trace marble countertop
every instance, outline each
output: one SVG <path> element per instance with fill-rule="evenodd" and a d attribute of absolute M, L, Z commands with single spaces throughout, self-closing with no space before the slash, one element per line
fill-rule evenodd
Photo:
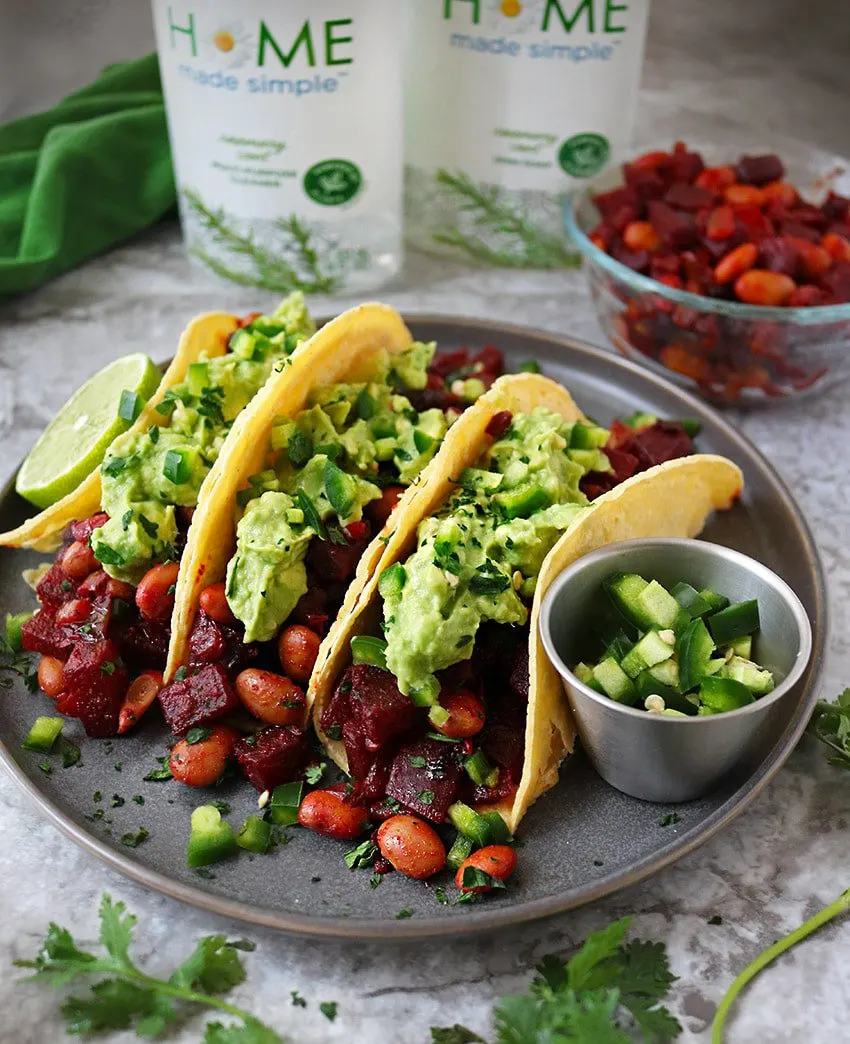
<path fill-rule="evenodd" d="M 233 996 L 298 1044 L 352 1040 L 427 1041 L 429 1026 L 461 1022 L 485 1034 L 494 1000 L 525 986 L 534 963 L 546 952 L 564 952 L 615 917 L 634 912 L 636 935 L 667 941 L 678 982 L 672 1006 L 685 1027 L 683 1042 L 705 1041 L 715 1005 L 733 977 L 756 953 L 835 897 L 848 883 L 845 870 L 850 841 L 850 779 L 829 766 L 812 740 L 805 740 L 779 775 L 749 810 L 703 848 L 642 884 L 571 914 L 492 937 L 411 946 L 302 940 L 253 928 L 243 931 L 259 944 L 249 959 L 249 979 Z M 840 4 L 801 5 L 789 0 L 701 3 L 697 0 L 655 0 L 638 129 L 643 140 L 782 132 L 836 152 L 847 152 L 847 25 L 837 22 Z M 214 307 L 243 311 L 270 303 L 264 296 L 214 285 L 187 266 L 175 226 L 165 225 L 38 291 L 0 307 L 0 483 L 4 481 L 72 387 L 111 358 L 136 349 L 165 358 L 191 314 Z M 84 941 L 95 938 L 97 897 L 105 890 L 124 899 L 141 920 L 138 951 L 153 971 L 168 973 L 199 935 L 235 929 L 220 919 L 148 892 L 108 870 L 49 826 L 5 775 L 0 775 L 0 878 L 3 883 L 0 925 L 0 1003 L 4 1044 L 46 1044 L 62 1037 L 55 996 L 45 989 L 14 986 L 9 961 L 33 954 L 50 918 L 68 926 Z M 834 446 L 850 439 L 844 393 L 837 391 L 802 404 L 740 417 L 740 424 L 796 490 L 813 527 L 830 581 L 832 634 L 822 693 L 830 699 L 850 680 L 850 559 L 846 548 L 847 486 L 836 481 L 829 454 L 802 454 L 829 422 Z M 483 316 L 525 323 L 602 342 L 581 274 L 483 271 L 411 256 L 403 279 L 380 295 L 401 310 Z M 832 925 L 778 964 L 748 991 L 731 1025 L 729 1040 L 830 1042 L 845 1037 L 850 1004 L 841 954 L 847 951 L 850 923 Z M 340 1014 L 332 1025 L 319 1013 L 319 1001 L 337 1000 Z M 315 311 L 332 311 L 353 301 L 313 302 Z M 306 1010 L 291 1006 L 292 989 L 309 1000 Z M 198 1040 L 197 1025 L 177 1039 Z"/>

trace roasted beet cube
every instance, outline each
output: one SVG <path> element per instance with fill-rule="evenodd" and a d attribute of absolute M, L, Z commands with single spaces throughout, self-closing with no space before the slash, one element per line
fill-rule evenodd
<path fill-rule="evenodd" d="M 690 455 L 693 451 L 693 444 L 691 438 L 679 422 L 659 421 L 643 429 L 636 433 L 631 445 L 631 451 L 638 459 L 644 469 L 667 461 Z"/>
<path fill-rule="evenodd" d="M 103 512 L 99 512 L 86 519 L 74 522 L 70 528 L 71 535 L 73 540 L 84 543 L 88 542 L 94 530 L 103 526 L 109 519 L 108 513 Z"/>
<path fill-rule="evenodd" d="M 446 378 L 469 365 L 469 351 L 465 347 L 455 350 L 436 353 L 429 368 L 429 373 L 434 374 L 442 378 Z"/>
<path fill-rule="evenodd" d="M 677 143 L 670 158 L 665 165 L 670 179 L 675 182 L 693 182 L 704 169 L 704 163 L 700 153 L 688 151 L 681 143 Z"/>
<path fill-rule="evenodd" d="M 108 639 L 75 644 L 65 665 L 64 674 L 66 690 L 57 701 L 57 708 L 60 712 L 81 719 L 88 736 L 105 737 L 117 734 L 120 709 L 128 683 L 128 673 L 121 660 L 117 643 Z"/>
<path fill-rule="evenodd" d="M 508 773 L 515 785 L 521 777 L 524 757 L 526 717 L 525 709 L 513 705 L 509 707 L 504 702 L 495 709 L 488 709 L 487 723 L 484 730 L 480 735 L 480 746 L 491 762 L 498 766 L 502 775 Z"/>
<path fill-rule="evenodd" d="M 47 607 L 39 610 L 23 625 L 21 631 L 23 648 L 27 651 L 64 659 L 71 650 L 73 642 L 70 632 L 56 623 L 54 608 Z"/>
<path fill-rule="evenodd" d="M 309 747 L 304 730 L 293 726 L 269 726 L 262 729 L 254 736 L 238 740 L 234 747 L 234 754 L 244 774 L 258 791 L 273 790 L 277 785 L 298 780 L 310 757 Z"/>
<path fill-rule="evenodd" d="M 837 263 L 821 277 L 820 284 L 830 297 L 831 301 L 835 303 L 842 303 L 850 301 L 850 263 L 844 262 Z"/>
<path fill-rule="evenodd" d="M 763 239 L 759 245 L 759 255 L 757 267 L 784 274 L 796 279 L 800 269 L 800 252 L 791 240 L 786 235 L 775 238 Z"/>
<path fill-rule="evenodd" d="M 684 249 L 691 245 L 696 240 L 697 232 L 695 223 L 691 215 L 675 210 L 663 202 L 653 201 L 648 204 L 648 214 L 649 220 L 655 230 L 665 244 L 674 249 Z"/>
<path fill-rule="evenodd" d="M 204 667 L 196 673 L 166 686 L 158 695 L 168 726 L 174 734 L 181 735 L 196 726 L 204 725 L 241 708 L 241 704 L 229 680 L 225 670 L 219 663 Z"/>
<path fill-rule="evenodd" d="M 634 164 L 625 164 L 623 168 L 624 178 L 628 187 L 633 189 L 641 200 L 655 200 L 662 196 L 666 187 L 665 179 L 654 169 L 640 167 Z"/>
<path fill-rule="evenodd" d="M 163 669 L 166 663 L 169 645 L 170 627 L 168 622 L 154 621 L 141 618 L 118 630 L 123 657 L 134 666 L 141 668 Z"/>
<path fill-rule="evenodd" d="M 189 638 L 190 656 L 191 664 L 212 663 L 220 661 L 225 651 L 226 645 L 224 636 L 219 625 L 201 609 L 197 615 Z"/>
<path fill-rule="evenodd" d="M 369 748 L 373 753 L 390 739 L 410 729 L 421 715 L 410 699 L 399 691 L 394 677 L 390 672 L 365 664 L 353 664 L 346 672 L 346 676 L 351 683 L 349 702 L 351 719 L 355 721 Z"/>
<path fill-rule="evenodd" d="M 650 254 L 645 250 L 632 251 L 620 243 L 611 248 L 611 254 L 616 260 L 634 271 L 644 273 L 648 271 L 650 260 Z"/>
<path fill-rule="evenodd" d="M 71 599 L 75 598 L 80 582 L 67 576 L 58 563 L 54 563 L 39 581 L 36 590 L 37 597 L 42 605 L 58 606 Z"/>
<path fill-rule="evenodd" d="M 509 678 L 509 685 L 511 690 L 523 703 L 527 703 L 529 698 L 530 679 L 529 670 L 529 644 L 527 640 L 518 642 Z"/>
<path fill-rule="evenodd" d="M 342 737 L 346 753 L 349 774 L 356 780 L 364 779 L 368 773 L 373 761 L 374 751 L 370 751 L 359 725 L 353 720 L 347 720 L 342 726 Z"/>
<path fill-rule="evenodd" d="M 607 221 L 609 217 L 624 206 L 631 208 L 637 215 L 640 202 L 636 192 L 627 185 L 607 192 L 598 194 L 593 197 L 593 202 L 603 219 Z"/>
<path fill-rule="evenodd" d="M 321 728 L 326 731 L 335 727 L 340 729 L 350 715 L 350 695 L 352 688 L 351 673 L 356 665 L 348 668 L 338 683 L 335 690 L 323 711 L 320 720 Z M 341 733 L 336 738 L 341 739 Z"/>
<path fill-rule="evenodd" d="M 457 763 L 454 744 L 448 744 L 427 738 L 402 745 L 392 762 L 386 793 L 420 816 L 435 823 L 443 822 L 449 807 L 455 799 L 459 787 L 461 771 Z"/>
<path fill-rule="evenodd" d="M 476 371 L 475 375 L 480 377 L 482 372 L 496 377 L 504 373 L 504 356 L 501 350 L 491 344 L 486 344 L 471 360 L 471 364 Z"/>
<path fill-rule="evenodd" d="M 369 530 L 367 523 L 365 534 L 356 539 L 347 538 L 347 543 L 343 546 L 328 540 L 315 540 L 311 541 L 307 559 L 309 568 L 314 571 L 323 581 L 347 581 L 353 576 L 359 561 L 369 542 Z"/>
<path fill-rule="evenodd" d="M 739 181 L 750 184 L 761 185 L 781 179 L 784 174 L 784 165 L 776 154 L 764 154 L 755 156 L 742 155 L 736 166 L 736 174 Z"/>
<path fill-rule="evenodd" d="M 683 182 L 676 182 L 668 190 L 664 197 L 664 202 L 676 209 L 695 212 L 712 206 L 715 201 L 715 195 L 707 190 L 696 185 L 687 184 Z"/>

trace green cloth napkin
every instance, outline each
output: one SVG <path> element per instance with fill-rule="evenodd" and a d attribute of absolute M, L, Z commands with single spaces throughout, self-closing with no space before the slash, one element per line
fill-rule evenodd
<path fill-rule="evenodd" d="M 175 190 L 157 57 L 153 54 L 139 60 L 110 66 L 90 85 L 69 95 L 53 108 L 0 126 L 0 296 L 31 289 L 128 237 L 161 218 L 175 204 Z"/>

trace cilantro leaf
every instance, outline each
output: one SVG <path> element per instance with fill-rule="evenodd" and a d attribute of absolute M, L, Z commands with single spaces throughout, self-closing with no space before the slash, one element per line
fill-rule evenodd
<path fill-rule="evenodd" d="M 165 1026 L 176 1019 L 177 1014 L 173 1004 L 153 987 L 148 987 L 124 980 L 106 978 L 92 985 L 89 997 L 83 998 L 72 996 L 67 998 L 61 1006 L 60 1010 L 67 1023 L 67 1033 L 86 1036 L 113 1030 L 122 1030 L 134 1027 L 151 1029 L 160 1034 Z"/>
<path fill-rule="evenodd" d="M 317 784 L 321 779 L 327 766 L 327 762 L 320 762 L 320 763 L 307 766 L 304 773 L 305 778 L 308 784 L 313 785 Z"/>
<path fill-rule="evenodd" d="M 187 989 L 200 991 L 214 995 L 224 993 L 243 982 L 246 976 L 243 964 L 234 946 L 228 942 L 225 936 L 219 934 L 202 938 L 191 955 L 170 977 L 169 982 Z"/>
<path fill-rule="evenodd" d="M 132 965 L 129 956 L 129 948 L 132 942 L 133 932 L 137 919 L 134 915 L 127 913 L 125 904 L 121 902 L 114 903 L 109 895 L 104 894 L 99 908 L 100 926 L 100 942 L 115 960 L 128 967 Z"/>
<path fill-rule="evenodd" d="M 322 1014 L 331 1022 L 335 1021 L 338 1011 L 338 1006 L 337 1002 L 330 1001 L 332 1002 L 322 1002 L 319 1004 L 319 1008 Z"/>
<path fill-rule="evenodd" d="M 219 1022 L 212 1022 L 207 1025 L 202 1044 L 284 1044 L 283 1039 L 272 1029 L 256 1019 L 248 1017 L 242 1025 L 237 1024 L 226 1026 Z"/>
<path fill-rule="evenodd" d="M 838 697 L 835 703 L 823 701 L 818 702 L 807 730 L 827 746 L 830 752 L 829 763 L 835 766 L 850 769 L 850 688 L 846 688 Z"/>

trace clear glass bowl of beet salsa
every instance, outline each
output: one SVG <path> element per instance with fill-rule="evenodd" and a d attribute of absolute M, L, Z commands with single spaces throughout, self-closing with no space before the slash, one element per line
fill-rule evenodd
<path fill-rule="evenodd" d="M 713 145 L 684 143 L 644 149 L 620 166 L 607 171 L 564 205 L 565 232 L 582 254 L 599 321 L 616 349 L 718 403 L 746 406 L 781 401 L 827 388 L 850 375 L 850 177 L 836 158 L 794 141 Z"/>

